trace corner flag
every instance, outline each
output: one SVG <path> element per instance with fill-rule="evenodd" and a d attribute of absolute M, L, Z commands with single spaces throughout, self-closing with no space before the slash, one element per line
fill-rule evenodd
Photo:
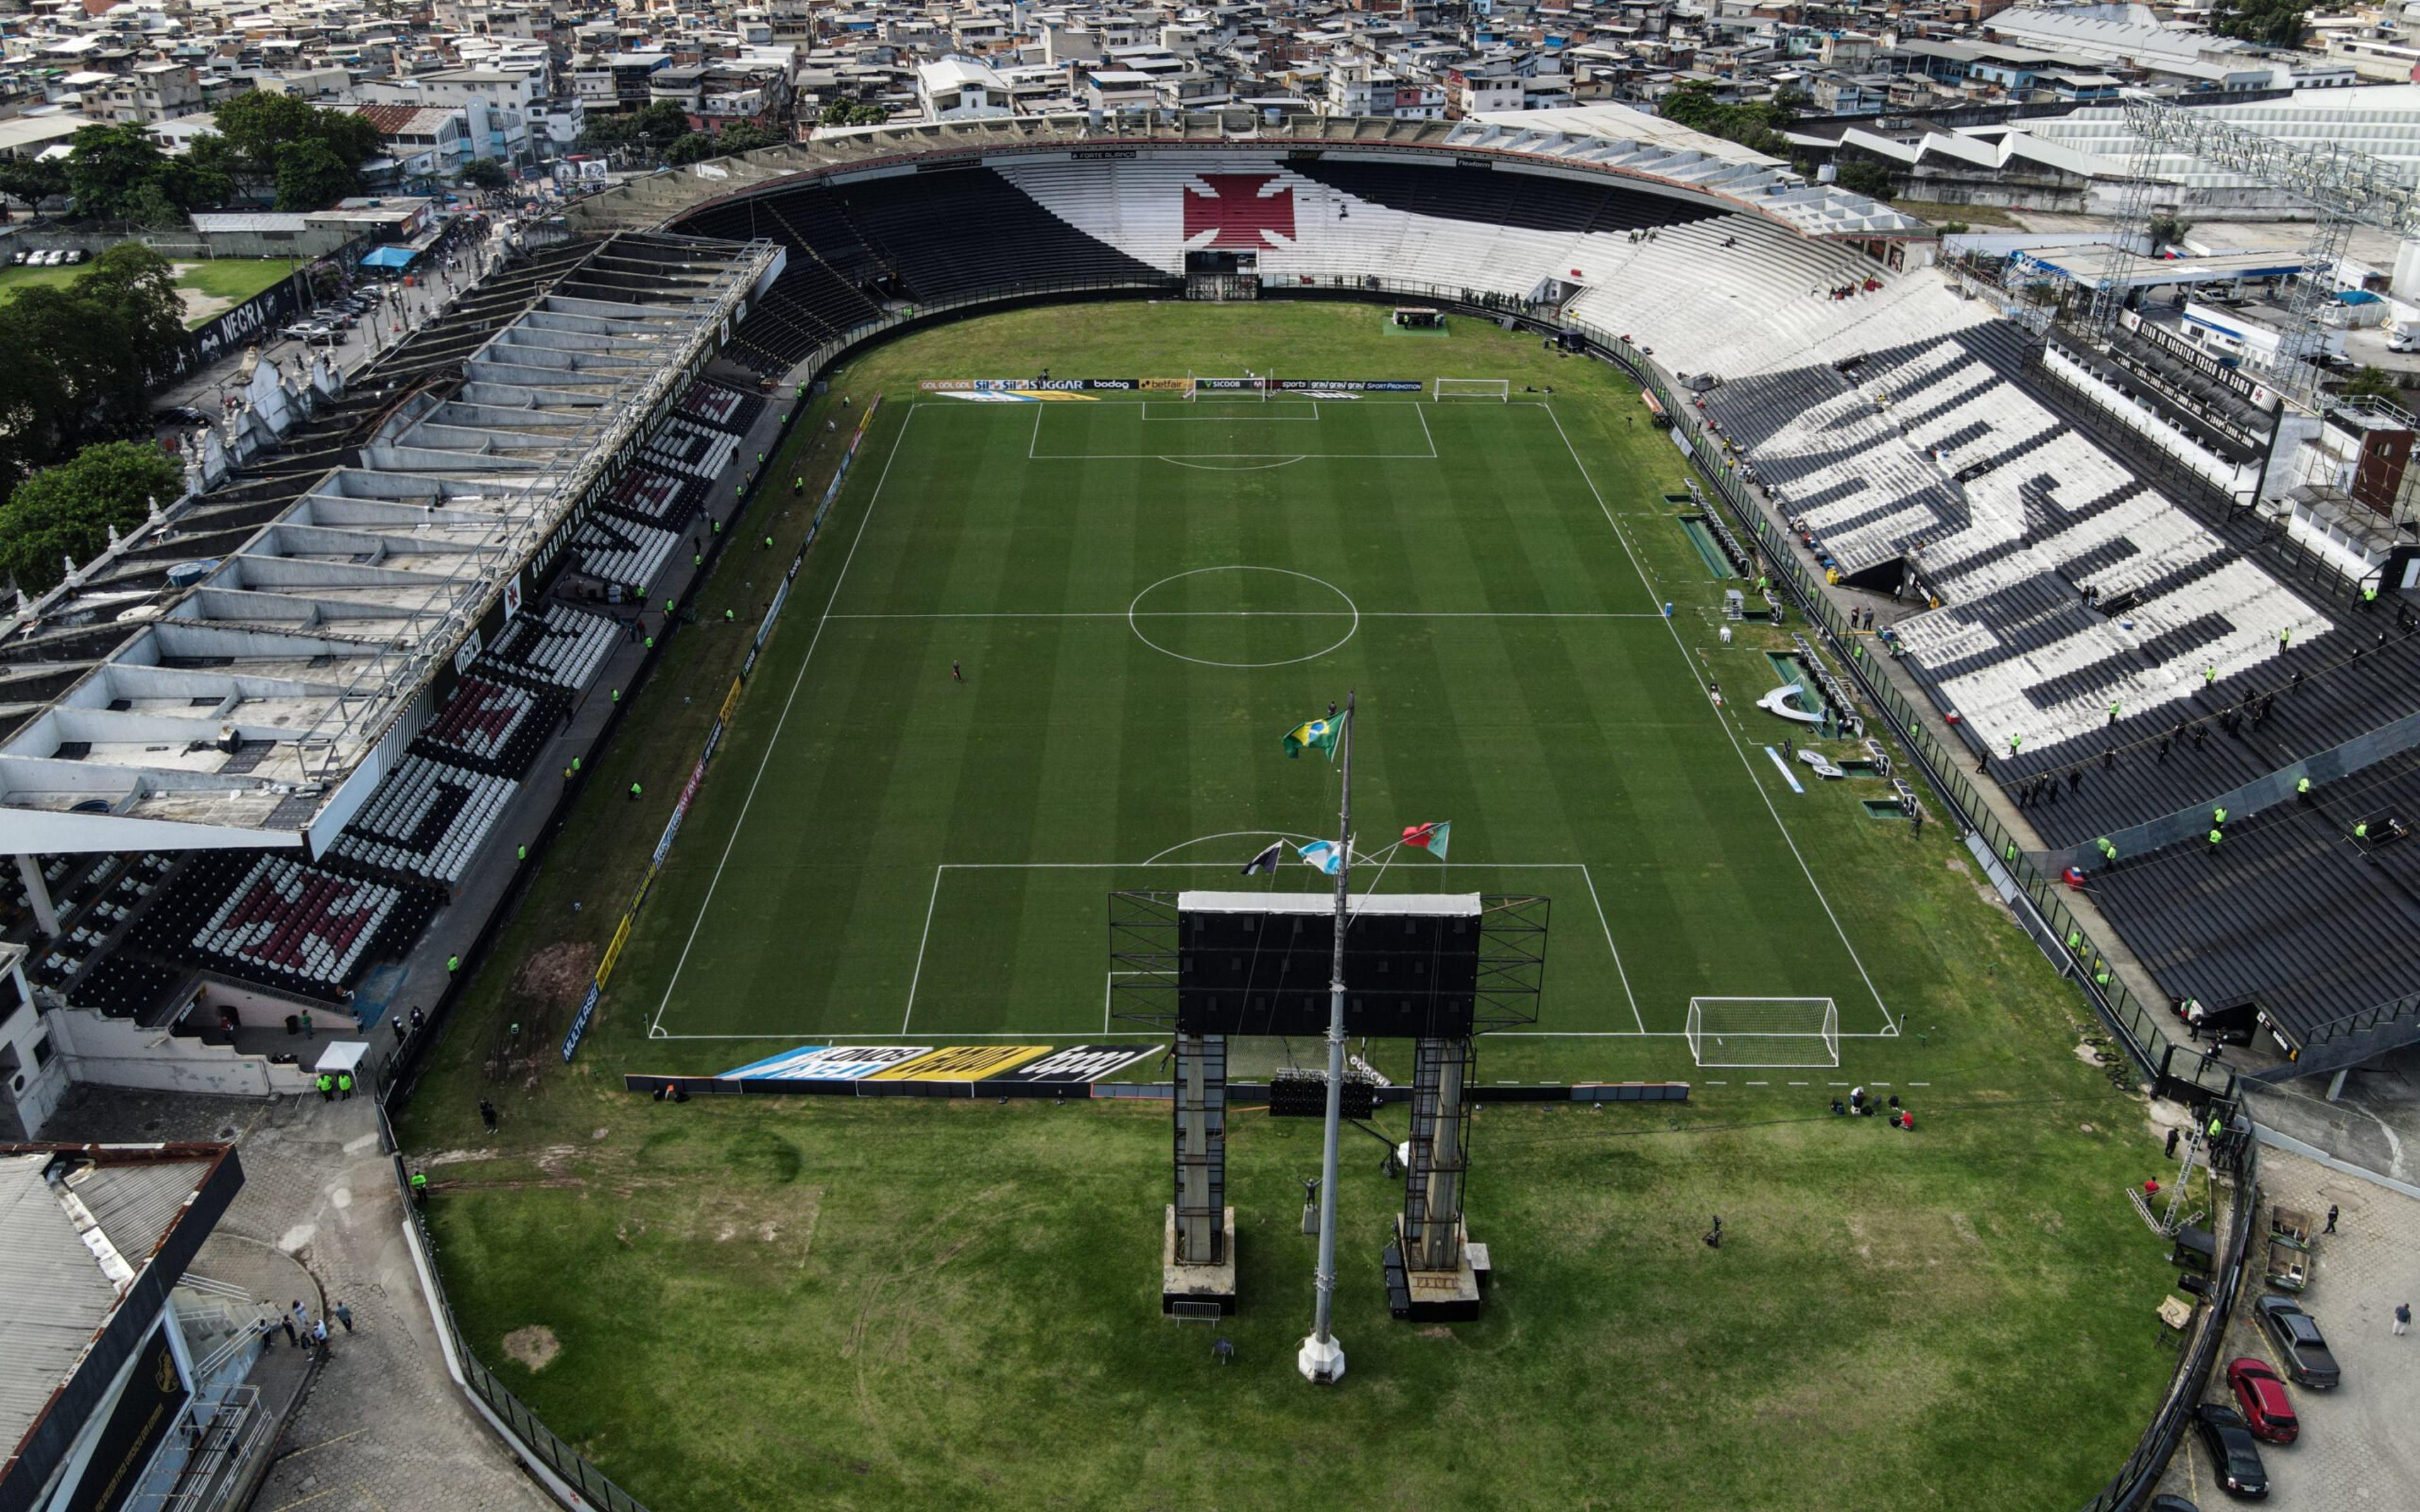
<path fill-rule="evenodd" d="M 1335 759 L 1341 728 L 1337 720 L 1329 718 L 1314 718 L 1284 735 L 1285 750 L 1290 759 L 1298 757 L 1306 749 L 1315 750 L 1331 761 Z"/>
<path fill-rule="evenodd" d="M 1450 822 L 1432 822 L 1405 827 L 1402 833 L 1402 843 L 1409 846 L 1427 849 L 1442 862 L 1447 860 L 1450 837 Z"/>

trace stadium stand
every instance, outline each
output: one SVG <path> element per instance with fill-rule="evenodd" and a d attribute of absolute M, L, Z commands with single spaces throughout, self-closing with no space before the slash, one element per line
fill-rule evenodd
<path fill-rule="evenodd" d="M 199 852 L 185 863 L 139 921 L 128 945 L 151 962 L 190 961 L 241 978 L 322 1000 L 340 999 L 373 961 L 392 953 L 418 935 L 438 906 L 435 893 L 336 874 L 272 854 L 239 852 Z"/>
<path fill-rule="evenodd" d="M 411 746 L 412 751 L 454 765 L 517 779 L 525 775 L 541 744 L 569 706 L 568 695 L 556 689 L 518 686 L 467 675 L 459 680 L 452 696 Z"/>
<path fill-rule="evenodd" d="M 477 665 L 484 673 L 571 691 L 585 687 L 624 631 L 618 621 L 551 603 L 541 614 L 519 616 Z"/>
<path fill-rule="evenodd" d="M 406 756 L 329 848 L 329 859 L 401 879 L 452 885 L 459 881 L 520 784 L 509 779 L 451 766 L 418 756 Z"/>

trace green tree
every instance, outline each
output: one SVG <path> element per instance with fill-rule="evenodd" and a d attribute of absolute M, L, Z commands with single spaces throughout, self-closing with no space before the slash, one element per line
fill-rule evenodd
<path fill-rule="evenodd" d="M 182 310 L 168 263 L 146 246 L 127 242 L 110 249 L 70 285 L 23 287 L 0 312 L 0 487 L 11 486 L 32 471 L 56 463 L 92 442 L 135 434 L 147 426 L 147 377 L 163 369 L 183 341 Z"/>
<path fill-rule="evenodd" d="M 2375 366 L 2365 365 L 2344 384 L 2341 393 L 2347 400 L 2372 397 L 2397 402 L 2401 402 L 2401 391 L 2392 375 Z"/>
<path fill-rule="evenodd" d="M 32 205 L 68 193 L 68 177 L 64 167 L 57 159 L 23 160 L 0 158 L 0 195 Z"/>
<path fill-rule="evenodd" d="M 144 186 L 157 181 L 166 165 L 167 157 L 138 125 L 85 127 L 74 133 L 66 176 L 69 188 L 76 198 L 78 212 L 89 218 L 122 220 Z"/>
<path fill-rule="evenodd" d="M 2164 213 L 2152 216 L 2147 224 L 2154 254 L 2163 248 L 2181 241 L 2193 227 L 2192 223 L 2183 220 L 2173 214 Z"/>
<path fill-rule="evenodd" d="M 508 181 L 508 174 L 504 165 L 494 159 L 478 158 L 466 162 L 462 171 L 462 179 L 474 186 L 487 190 L 502 189 Z"/>
<path fill-rule="evenodd" d="M 356 192 L 359 183 L 354 168 L 324 143 L 314 140 L 287 144 L 279 150 L 274 178 L 276 190 L 275 208 L 282 211 L 306 211 L 325 208 Z"/>
<path fill-rule="evenodd" d="M 1885 199 L 1891 194 L 1892 181 L 1888 170 L 1880 163 L 1862 158 L 1842 158 L 1836 160 L 1837 182 L 1841 189 L 1875 199 Z"/>
<path fill-rule="evenodd" d="M 674 141 L 663 152 L 664 162 L 675 166 L 685 165 L 721 155 L 721 149 L 716 146 L 715 138 L 701 132 L 690 132 Z"/>
<path fill-rule="evenodd" d="M 151 500 L 165 505 L 183 493 L 183 471 L 177 461 L 147 441 L 111 441 L 85 447 L 67 462 L 34 472 L 17 485 L 0 512 L 0 570 L 29 593 L 40 593 L 64 579 L 66 557 L 86 563 L 104 548 L 112 525 L 123 532 L 146 520 Z"/>
<path fill-rule="evenodd" d="M 2306 7 L 2293 0 L 2223 0 L 2211 21 L 2212 29 L 2221 35 L 2280 48 L 2299 47 L 2306 28 Z"/>
<path fill-rule="evenodd" d="M 731 154 L 756 150 L 783 144 L 789 139 L 780 131 L 743 121 L 726 127 L 716 138 L 720 154 Z"/>
<path fill-rule="evenodd" d="M 313 138 L 317 107 L 298 97 L 258 89 L 230 97 L 212 110 L 213 121 L 226 149 L 260 177 L 273 174 L 279 149 L 285 145 Z"/>
<path fill-rule="evenodd" d="M 1727 104 L 1717 99 L 1711 85 L 1692 84 L 1671 91 L 1659 105 L 1659 114 L 1691 129 L 1723 138 L 1774 156 L 1787 156 L 1789 144 L 1779 133 L 1792 122 L 1806 97 L 1794 91 L 1783 91 L 1774 101 Z"/>
<path fill-rule="evenodd" d="M 141 242 L 127 241 L 107 248 L 70 286 L 78 302 L 107 309 L 120 326 L 116 337 L 146 374 L 163 372 L 186 345 L 185 309 L 171 262 Z"/>

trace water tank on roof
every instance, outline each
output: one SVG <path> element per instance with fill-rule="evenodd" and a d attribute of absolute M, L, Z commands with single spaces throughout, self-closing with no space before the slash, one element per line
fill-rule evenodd
<path fill-rule="evenodd" d="M 171 586 L 180 588 L 191 587 L 208 577 L 219 563 L 216 560 L 203 560 L 178 563 L 167 569 L 166 578 Z"/>
<path fill-rule="evenodd" d="M 1824 163 L 1818 168 L 1817 182 L 1826 184 L 1836 183 L 1838 179 L 1838 166 L 1833 163 Z"/>

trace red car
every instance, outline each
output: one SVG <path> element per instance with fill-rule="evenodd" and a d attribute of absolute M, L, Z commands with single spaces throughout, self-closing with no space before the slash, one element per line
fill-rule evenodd
<path fill-rule="evenodd" d="M 2283 1381 L 2266 1363 L 2254 1357 L 2233 1359 L 2226 1366 L 2226 1379 L 2249 1430 L 2261 1441 L 2283 1444 L 2294 1443 L 2300 1427 Z"/>

